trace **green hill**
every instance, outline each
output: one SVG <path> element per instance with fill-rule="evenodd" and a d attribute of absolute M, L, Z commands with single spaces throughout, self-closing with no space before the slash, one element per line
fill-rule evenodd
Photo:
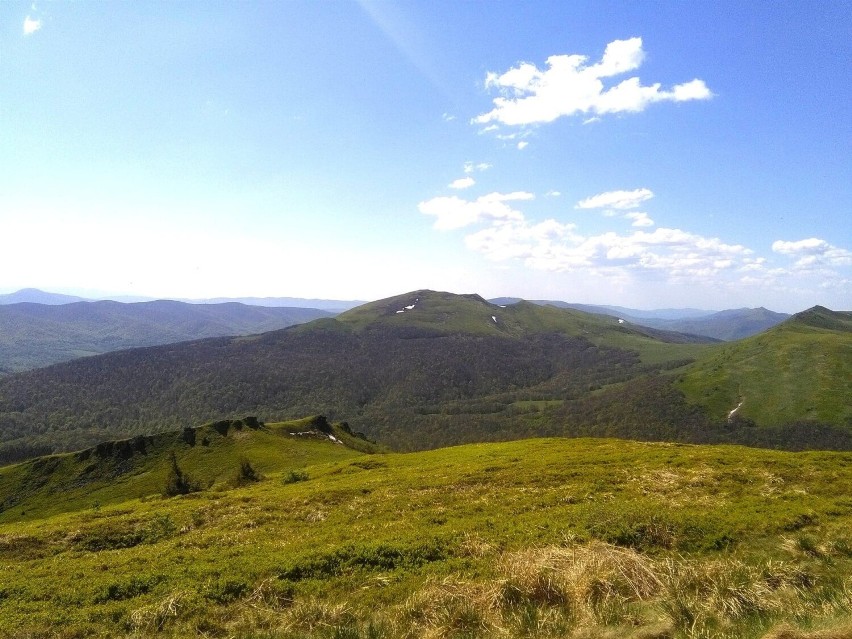
<path fill-rule="evenodd" d="M 681 376 L 679 386 L 691 402 L 707 407 L 712 417 L 750 420 L 760 425 L 779 425 L 795 420 L 811 421 L 852 426 L 852 313 L 832 311 L 818 306 L 799 314 L 762 334 L 707 352 Z"/>
<path fill-rule="evenodd" d="M 472 445 L 412 454 L 363 455 L 332 442 L 231 425 L 227 435 L 201 427 L 195 436 L 211 438 L 207 448 L 178 439 L 150 444 L 159 451 L 161 467 L 139 465 L 134 481 L 118 478 L 111 501 L 93 502 L 107 492 L 68 493 L 67 483 L 98 456 L 51 458 L 1 471 L 49 478 L 29 493 L 27 514 L 21 519 L 19 505 L 6 510 L 0 523 L 0 636 L 11 639 L 38 637 L 223 637 L 297 639 L 509 638 L 816 639 L 848 637 L 852 627 L 852 505 L 845 487 L 852 483 L 852 459 L 848 453 L 788 453 L 732 447 L 647 444 L 613 440 L 551 439 Z M 209 489 L 170 497 L 160 495 L 170 450 L 182 468 L 214 479 Z M 220 479 L 234 474 L 240 446 L 265 477 L 239 485 Z M 72 508 L 54 506 L 67 492 Z M 158 479 L 142 491 L 145 473 Z"/>
<path fill-rule="evenodd" d="M 89 449 L 39 458 L 0 469 L 0 521 L 34 518 L 125 501 L 131 496 L 144 498 L 172 490 L 190 492 L 232 484 L 248 483 L 268 473 L 298 470 L 305 466 L 350 458 L 380 449 L 373 444 L 352 434 L 348 426 L 329 424 L 323 416 L 266 425 L 252 417 L 236 420 L 221 420 L 207 425 L 124 440 L 103 442 Z M 183 475 L 183 488 L 167 485 L 176 467 Z"/>

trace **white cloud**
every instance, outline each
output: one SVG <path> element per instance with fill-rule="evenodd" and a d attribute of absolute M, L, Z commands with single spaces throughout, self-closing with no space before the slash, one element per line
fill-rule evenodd
<path fill-rule="evenodd" d="M 448 113 L 443 113 L 442 118 L 444 121 L 449 122 L 454 121 L 457 117 Z"/>
<path fill-rule="evenodd" d="M 798 258 L 794 264 L 795 269 L 812 269 L 825 266 L 847 266 L 852 265 L 852 252 L 832 245 L 824 240 L 816 238 L 810 238 L 797 241 L 785 241 L 779 240 L 772 243 L 772 251 L 780 254 Z"/>
<path fill-rule="evenodd" d="M 577 203 L 575 208 L 582 209 L 588 209 L 609 208 L 621 210 L 625 210 L 638 207 L 641 203 L 654 197 L 653 192 L 645 187 L 631 191 L 621 190 L 601 193 L 587 198 Z"/>
<path fill-rule="evenodd" d="M 709 238 L 676 229 L 659 228 L 652 232 L 638 231 L 625 235 L 609 232 L 589 237 L 578 235 L 574 224 L 564 224 L 551 220 L 538 224 L 532 224 L 524 220 L 496 223 L 490 227 L 469 235 L 465 240 L 467 247 L 495 260 L 520 259 L 532 269 L 560 272 L 581 271 L 591 275 L 616 275 L 631 272 L 658 272 L 675 279 L 704 279 L 712 277 L 723 271 L 731 271 L 748 261 L 752 251 L 744 246 L 726 244 L 716 238 Z"/>
<path fill-rule="evenodd" d="M 421 213 L 436 217 L 434 228 L 441 230 L 449 230 L 461 228 L 486 220 L 514 220 L 521 221 L 525 218 L 522 213 L 512 208 L 507 202 L 534 199 L 534 195 L 526 192 L 515 192 L 504 194 L 495 192 L 480 197 L 473 201 L 465 200 L 456 196 L 444 197 L 438 197 L 419 203 L 418 208 Z"/>
<path fill-rule="evenodd" d="M 450 189 L 451 188 L 460 190 L 469 188 L 475 184 L 475 180 L 471 177 L 467 177 L 461 178 L 455 180 L 448 185 Z"/>
<path fill-rule="evenodd" d="M 556 190 L 550 190 L 544 195 L 547 197 L 560 197 L 562 193 Z"/>
<path fill-rule="evenodd" d="M 644 212 L 632 212 L 625 214 L 625 218 L 632 220 L 632 226 L 637 227 L 648 227 L 654 225 L 654 221 L 650 218 L 648 214 Z"/>
<path fill-rule="evenodd" d="M 466 174 L 469 174 L 475 172 L 481 172 L 489 169 L 493 166 L 488 163 L 482 163 L 464 162 L 463 169 Z"/>
<path fill-rule="evenodd" d="M 517 143 L 517 146 L 518 150 L 522 150 L 527 147 L 529 143 L 526 141 L 521 141 Z"/>
<path fill-rule="evenodd" d="M 42 25 L 41 19 L 35 19 L 28 15 L 25 19 L 23 25 L 23 31 L 24 35 L 30 35 L 34 33 L 40 29 Z"/>
<path fill-rule="evenodd" d="M 541 70 L 533 64 L 524 62 L 501 74 L 489 72 L 486 77 L 485 88 L 498 90 L 501 94 L 493 100 L 494 109 L 473 119 L 474 123 L 492 126 L 496 123 L 513 126 L 547 123 L 562 117 L 580 114 L 592 116 L 586 122 L 594 121 L 594 117 L 606 114 L 642 111 L 652 103 L 668 101 L 675 102 L 710 99 L 713 94 L 702 80 L 697 79 L 675 86 L 670 90 L 662 90 L 660 83 L 642 85 L 640 79 L 634 76 L 607 88 L 602 80 L 637 69 L 645 59 L 641 38 L 636 37 L 626 40 L 617 40 L 608 44 L 600 62 L 588 65 L 588 57 L 583 55 L 554 55 L 546 59 L 547 69 Z"/>
<path fill-rule="evenodd" d="M 576 226 L 572 224 L 563 224 L 551 219 L 537 224 L 530 224 L 524 220 L 519 220 L 499 223 L 467 236 L 464 241 L 467 247 L 496 261 L 511 259 L 524 259 L 528 260 L 545 259 L 554 251 L 554 247 L 567 239 L 576 237 L 573 232 Z"/>

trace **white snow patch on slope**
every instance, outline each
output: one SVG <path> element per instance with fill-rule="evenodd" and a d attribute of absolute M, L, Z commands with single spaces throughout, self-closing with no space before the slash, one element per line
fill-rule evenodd
<path fill-rule="evenodd" d="M 491 317 L 494 322 L 497 323 L 497 319 L 496 317 L 492 315 Z"/>
<path fill-rule="evenodd" d="M 730 411 L 728 416 L 728 420 L 731 420 L 738 411 L 742 406 L 744 402 L 744 400 L 743 400 L 739 402 L 739 403 L 734 409 Z"/>
<path fill-rule="evenodd" d="M 410 305 L 404 307 L 403 309 L 396 311 L 396 314 L 404 313 L 407 310 L 413 310 L 418 302 L 419 302 L 419 298 L 416 298 L 414 303 Z"/>

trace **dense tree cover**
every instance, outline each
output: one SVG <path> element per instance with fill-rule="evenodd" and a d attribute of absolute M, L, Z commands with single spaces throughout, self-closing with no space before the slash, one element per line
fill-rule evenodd
<path fill-rule="evenodd" d="M 425 329 L 380 327 L 358 333 L 337 330 L 277 331 L 254 337 L 213 339 L 177 345 L 125 351 L 53 366 L 0 380 L 0 459 L 8 461 L 37 451 L 77 449 L 103 440 L 198 424 L 226 416 L 253 413 L 272 421 L 323 412 L 332 419 L 344 419 L 371 436 L 389 434 L 386 422 L 393 421 L 395 430 L 409 429 L 412 416 L 435 405 L 456 412 L 454 421 L 465 421 L 470 411 L 482 412 L 511 400 L 578 396 L 598 386 L 626 379 L 646 370 L 635 352 L 595 346 L 583 338 L 550 333 L 514 338 L 439 333 Z M 440 442 L 428 435 L 415 447 L 430 447 Z"/>

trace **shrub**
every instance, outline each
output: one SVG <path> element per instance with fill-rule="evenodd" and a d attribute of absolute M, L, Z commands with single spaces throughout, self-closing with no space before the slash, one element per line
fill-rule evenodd
<path fill-rule="evenodd" d="M 261 474 L 255 470 L 247 459 L 242 459 L 240 462 L 240 467 L 235 478 L 235 485 L 239 486 L 260 481 L 263 478 Z"/>
<path fill-rule="evenodd" d="M 169 497 L 186 494 L 193 492 L 199 492 L 200 486 L 189 477 L 178 465 L 174 451 L 170 458 L 170 466 L 166 481 L 166 484 L 163 492 L 164 496 Z"/>
<path fill-rule="evenodd" d="M 305 481 L 309 479 L 308 473 L 303 470 L 300 470 L 291 470 L 285 474 L 282 481 L 285 485 Z"/>

